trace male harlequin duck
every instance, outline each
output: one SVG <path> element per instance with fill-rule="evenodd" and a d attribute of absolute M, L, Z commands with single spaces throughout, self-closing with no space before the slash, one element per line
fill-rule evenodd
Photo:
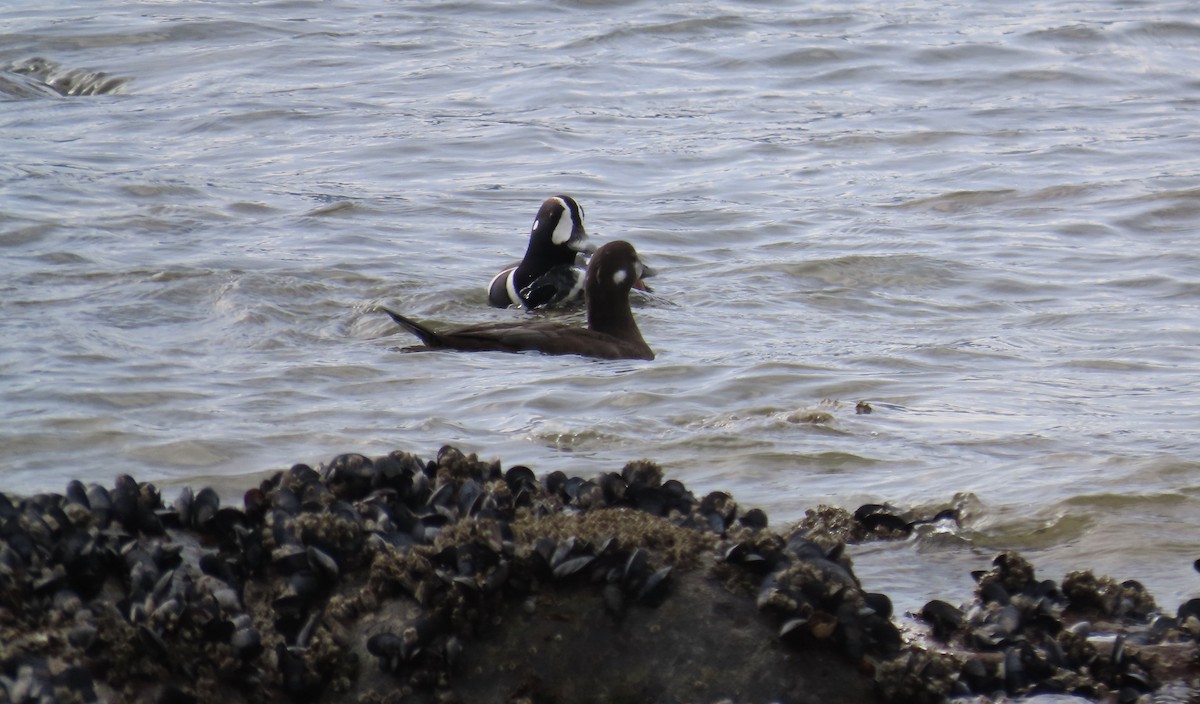
<path fill-rule="evenodd" d="M 488 287 L 489 304 L 496 307 L 518 306 L 532 308 L 578 301 L 583 294 L 585 271 L 576 265 L 577 254 L 590 254 L 596 248 L 589 243 L 585 228 L 583 208 L 571 197 L 559 194 L 544 201 L 533 223 L 527 250 L 522 261 L 503 270 L 492 279 Z"/>
<path fill-rule="evenodd" d="M 393 311 L 383 308 L 398 324 L 421 339 L 425 346 L 406 349 L 450 349 L 470 351 L 502 351 L 509 352 L 532 351 L 557 355 L 573 354 L 606 359 L 654 359 L 654 353 L 642 337 L 630 310 L 629 297 L 632 284 L 655 273 L 641 261 L 632 245 L 623 241 L 613 241 L 599 248 L 592 257 L 586 273 L 585 292 L 588 327 L 575 327 L 549 321 L 490 323 L 436 332 Z"/>

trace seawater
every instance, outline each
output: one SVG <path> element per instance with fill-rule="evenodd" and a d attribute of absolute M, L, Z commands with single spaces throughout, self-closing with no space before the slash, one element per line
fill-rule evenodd
<path fill-rule="evenodd" d="M 919 511 L 961 505 L 964 525 L 955 532 L 854 549 L 863 582 L 912 610 L 931 597 L 962 600 L 999 549 L 1019 549 L 1050 580 L 1078 568 L 1144 582 L 1168 611 L 1200 590 L 1191 562 L 1200 555 L 1200 248 L 1200 25 L 1190 2 L 648 2 L 269 1 L 251 2 L 50 1 L 0 10 L 0 144 L 0 491 L 60 491 L 70 478 L 109 483 L 122 472 L 164 487 L 215 485 L 230 501 L 272 469 L 400 448 L 430 457 L 444 442 L 536 470 L 590 474 L 649 457 L 698 493 L 724 489 L 783 525 L 817 506 L 883 501 Z M 486 308 L 483 285 L 520 252 L 540 200 L 563 192 L 583 203 L 594 240 L 628 239 L 660 273 L 634 312 L 658 360 L 635 363 L 507 354 L 401 353 L 408 339 L 376 309 L 384 304 L 438 325 L 547 316 Z M 55 77 L 77 70 L 123 79 L 101 94 L 64 96 L 21 81 L 35 58 Z"/>

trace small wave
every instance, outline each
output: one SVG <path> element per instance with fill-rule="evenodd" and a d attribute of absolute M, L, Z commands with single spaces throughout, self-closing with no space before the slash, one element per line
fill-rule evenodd
<path fill-rule="evenodd" d="M 995 65 L 1015 63 L 1028 56 L 1027 52 L 992 44 L 966 43 L 927 48 L 914 52 L 912 59 L 916 64 L 946 66 L 958 69 L 965 63 L 973 61 Z"/>
<path fill-rule="evenodd" d="M 858 57 L 855 52 L 828 48 L 829 47 L 812 46 L 789 51 L 779 56 L 768 59 L 765 64 L 772 68 L 802 68 L 835 64 L 846 63 Z"/>
<path fill-rule="evenodd" d="M 901 209 L 928 210 L 936 212 L 960 212 L 998 204 L 1011 200 L 1019 193 L 1014 189 L 996 189 L 994 190 L 961 190 L 924 198 L 915 199 L 892 206 Z"/>
<path fill-rule="evenodd" d="M 111 75 L 105 72 L 82 69 L 67 69 L 56 62 L 40 57 L 34 57 L 13 63 L 0 71 L 0 96 L 12 98 L 23 98 L 46 97 L 55 95 L 70 96 L 104 95 L 119 93 L 130 79 Z"/>
<path fill-rule="evenodd" d="M 1093 42 L 1105 40 L 1105 34 L 1103 30 L 1089 25 L 1065 25 L 1029 32 L 1024 36 L 1030 39 L 1056 43 L 1064 41 L 1073 42 Z"/>
<path fill-rule="evenodd" d="M 1125 32 L 1125 35 L 1134 37 L 1151 39 L 1157 41 L 1164 41 L 1181 40 L 1193 42 L 1200 38 L 1200 24 L 1178 21 L 1151 21 L 1138 23 Z"/>

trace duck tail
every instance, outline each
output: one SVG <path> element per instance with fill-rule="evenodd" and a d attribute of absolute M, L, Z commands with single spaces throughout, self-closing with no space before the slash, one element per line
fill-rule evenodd
<path fill-rule="evenodd" d="M 440 340 L 438 334 L 432 330 L 408 318 L 385 307 L 380 308 L 386 313 L 399 325 L 410 333 L 416 336 L 428 347 L 435 347 L 440 346 Z"/>

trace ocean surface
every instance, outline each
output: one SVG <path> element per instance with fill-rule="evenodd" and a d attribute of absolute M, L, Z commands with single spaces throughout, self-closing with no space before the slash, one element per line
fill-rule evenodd
<path fill-rule="evenodd" d="M 968 600 L 973 569 L 986 569 L 999 550 L 1019 549 L 1048 580 L 1078 569 L 1144 582 L 1167 612 L 1200 590 L 1200 368 L 1200 25 L 1193 2 L 1148 0 L 825 2 L 290 0 L 254 2 L 50 0 L 0 8 L 0 492 L 61 491 L 72 477 L 109 484 L 122 472 L 171 492 L 211 484 L 232 502 L 268 472 L 353 451 L 374 455 L 401 448 L 430 458 L 446 442 L 511 465 L 589 475 L 652 458 L 698 494 L 723 489 L 783 526 L 823 503 L 850 508 L 880 500 L 920 514 L 960 506 L 962 527 L 852 550 L 863 583 L 912 611 L 929 599 Z M 384 304 L 436 325 L 546 317 L 582 323 L 582 313 L 535 314 L 487 308 L 483 289 L 493 273 L 520 255 L 541 200 L 565 192 L 582 202 L 594 242 L 627 238 L 659 273 L 634 313 L 658 359 L 648 362 L 484 353 L 398 352 L 414 342 L 377 309 Z"/>

